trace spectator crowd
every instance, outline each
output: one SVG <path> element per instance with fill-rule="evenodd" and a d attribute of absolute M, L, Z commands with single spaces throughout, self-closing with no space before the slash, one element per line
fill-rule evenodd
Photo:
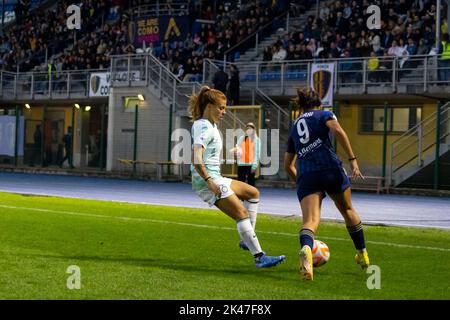
<path fill-rule="evenodd" d="M 446 15 L 447 9 L 444 1 L 441 10 L 442 17 L 441 32 L 443 36 L 442 41 L 437 48 L 435 44 L 436 26 L 436 1 L 430 0 L 383 0 L 369 1 L 341 0 L 333 2 L 328 2 L 320 8 L 318 16 L 309 16 L 305 25 L 299 30 L 292 31 L 279 38 L 270 46 L 265 48 L 262 57 L 263 61 L 306 60 L 315 59 L 372 57 L 369 61 L 369 70 L 373 71 L 382 66 L 384 58 L 398 58 L 398 68 L 403 69 L 409 69 L 415 67 L 416 63 L 413 56 L 442 53 L 445 49 L 448 29 Z M 366 23 L 371 14 L 367 12 L 368 5 L 377 5 L 381 10 L 381 29 L 369 30 Z M 340 63 L 341 69 L 348 71 L 357 67 L 350 61 Z"/>
<path fill-rule="evenodd" d="M 370 1 L 341 0 L 324 2 L 317 16 L 309 16 L 303 28 L 288 32 L 269 47 L 264 48 L 263 61 L 303 60 L 318 58 L 334 58 L 371 57 L 369 68 L 378 68 L 382 64 L 379 57 L 398 57 L 400 68 L 415 67 L 411 56 L 442 52 L 442 46 L 435 48 L 435 25 L 436 11 L 435 0 L 382 0 Z M 29 0 L 20 0 L 16 7 L 16 23 L 6 28 L 0 39 L 0 68 L 10 71 L 54 71 L 92 69 L 108 69 L 111 55 L 141 52 L 141 48 L 135 48 L 131 30 L 132 22 L 129 9 L 139 5 L 153 4 L 150 0 L 97 0 L 60 1 L 51 9 L 38 8 L 31 13 Z M 187 37 L 181 41 L 163 42 L 157 45 L 147 44 L 149 50 L 171 69 L 182 80 L 200 80 L 204 58 L 221 60 L 226 52 L 270 22 L 279 14 L 287 9 L 303 10 L 309 6 L 311 1 L 265 0 L 235 1 L 187 0 L 191 25 Z M 81 6 L 81 30 L 68 30 L 66 24 L 67 16 L 66 9 L 71 3 Z M 366 22 L 370 15 L 366 13 L 366 7 L 376 3 L 381 9 L 381 30 L 368 30 Z M 447 30 L 446 9 L 444 1 L 442 11 L 444 18 L 441 26 L 444 41 Z M 165 4 L 168 9 L 179 0 L 171 0 Z M 354 66 L 343 64 L 342 68 L 350 70 Z M 238 50 L 242 53 L 245 47 Z"/>

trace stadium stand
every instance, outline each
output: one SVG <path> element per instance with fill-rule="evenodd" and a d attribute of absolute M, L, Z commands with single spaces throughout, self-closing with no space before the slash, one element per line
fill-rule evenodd
<path fill-rule="evenodd" d="M 104 69 L 109 67 L 109 56 L 143 51 L 136 47 L 130 37 L 130 19 L 153 2 L 144 0 L 128 1 L 113 0 L 97 1 L 83 0 L 79 1 L 59 1 L 49 10 L 42 10 L 35 14 L 31 14 L 28 1 L 19 1 L 15 7 L 16 23 L 5 31 L 0 40 L 0 64 L 3 70 L 14 71 L 30 71 Z M 365 25 L 367 14 L 363 11 L 370 3 L 366 0 L 362 2 L 346 0 L 326 3 L 321 7 L 317 17 L 309 16 L 304 26 L 294 26 L 276 39 L 258 58 L 263 61 L 304 60 L 316 58 L 363 57 L 374 56 L 372 72 L 382 68 L 384 57 L 398 57 L 402 59 L 401 68 L 414 67 L 415 62 L 409 61 L 411 56 L 436 52 L 440 49 L 434 47 L 435 38 L 434 21 L 436 8 L 432 1 L 390 0 L 376 1 L 382 8 L 382 31 L 368 31 Z M 164 42 L 157 46 L 149 45 L 152 53 L 169 66 L 170 70 L 182 80 L 200 81 L 203 59 L 221 60 L 225 52 L 269 22 L 278 14 L 290 9 L 293 15 L 300 15 L 311 6 L 311 1 L 278 1 L 276 6 L 267 1 L 242 1 L 242 6 L 238 7 L 236 1 L 230 1 L 214 6 L 214 1 L 191 2 L 173 1 L 157 7 L 160 13 L 174 12 L 175 5 L 185 3 L 189 13 L 191 30 L 195 30 L 194 21 L 202 21 L 196 32 L 190 33 L 184 41 Z M 82 29 L 75 32 L 66 29 L 65 8 L 72 3 L 79 4 L 82 9 Z M 240 47 L 238 52 L 233 52 L 232 61 L 241 56 L 254 43 L 250 43 Z M 303 73 L 289 72 L 287 78 L 298 79 L 304 77 Z M 279 74 L 268 73 L 261 76 L 261 80 L 277 78 Z M 266 37 L 277 30 L 275 25 L 267 30 Z M 355 65 L 341 64 L 342 69 L 355 68 Z M 447 29 L 447 20 L 443 18 L 442 33 Z"/>
<path fill-rule="evenodd" d="M 30 10 L 20 2 L 16 6 L 15 10 L 17 18 L 15 24 L 6 30 L 0 40 L 0 63 L 3 70 L 15 72 L 42 71 L 53 70 L 57 72 L 64 70 L 103 69 L 108 68 L 110 63 L 109 56 L 143 51 L 139 48 L 135 48 L 134 41 L 130 36 L 131 18 L 145 13 L 152 1 L 126 1 L 112 0 L 98 1 L 83 0 L 81 1 L 58 1 L 48 10 L 37 9 L 37 14 L 31 14 Z M 163 42 L 156 46 L 147 43 L 152 53 L 170 66 L 171 70 L 181 78 L 187 80 L 199 80 L 204 58 L 215 59 L 222 58 L 224 52 L 273 19 L 274 15 L 287 9 L 289 1 L 280 1 L 280 5 L 274 7 L 272 1 L 239 1 L 243 4 L 238 8 L 238 1 L 229 1 L 214 8 L 214 1 L 197 1 L 189 4 L 190 25 L 194 28 L 194 22 L 198 19 L 204 23 L 199 24 L 197 32 L 189 34 L 183 42 Z M 66 7 L 71 4 L 81 5 L 82 29 L 75 32 L 66 29 Z M 170 6 L 188 2 L 182 1 L 173 1 L 157 7 L 157 13 L 166 14 L 176 11 Z M 296 8 L 306 1 L 300 1 Z"/>

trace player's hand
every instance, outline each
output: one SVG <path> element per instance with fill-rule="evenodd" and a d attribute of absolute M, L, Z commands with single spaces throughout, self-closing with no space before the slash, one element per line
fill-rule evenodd
<path fill-rule="evenodd" d="M 214 193 L 215 195 L 219 197 L 221 195 L 221 191 L 219 186 L 211 179 L 208 179 L 207 183 L 208 189 Z"/>
<path fill-rule="evenodd" d="M 351 179 L 355 180 L 360 179 L 358 178 L 364 179 L 364 177 L 361 172 L 360 170 L 357 162 L 356 159 L 351 161 L 350 160 L 350 165 L 352 173 L 351 175 Z"/>

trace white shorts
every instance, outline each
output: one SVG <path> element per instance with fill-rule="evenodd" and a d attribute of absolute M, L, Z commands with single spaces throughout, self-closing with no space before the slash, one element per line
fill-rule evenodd
<path fill-rule="evenodd" d="M 231 188 L 231 185 L 232 179 L 223 177 L 213 180 L 219 187 L 221 191 L 221 192 L 220 196 L 217 196 L 211 191 L 207 188 L 196 191 L 196 192 L 201 199 L 209 204 L 209 206 L 213 206 L 218 200 L 227 198 L 234 194 L 234 192 Z"/>

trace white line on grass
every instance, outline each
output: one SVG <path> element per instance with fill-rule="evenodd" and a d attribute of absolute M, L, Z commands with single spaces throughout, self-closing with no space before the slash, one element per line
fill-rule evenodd
<path fill-rule="evenodd" d="M 78 212 L 64 211 L 45 209 L 21 207 L 16 206 L 0 205 L 0 208 L 23 210 L 70 215 L 79 216 L 108 219 L 113 219 L 125 221 L 132 221 L 156 223 L 177 225 L 201 228 L 236 231 L 236 228 L 215 226 L 211 225 L 187 223 L 163 220 L 159 220 L 142 218 L 115 216 L 109 216 L 86 213 Z M 444 248 L 424 246 L 418 246 L 402 244 L 373 241 L 365 241 L 370 244 L 371 244 L 405 248 L 422 249 L 440 251 L 450 252 L 450 248 Z M 263 231 L 257 230 L 258 233 L 296 237 L 298 236 L 297 234 L 268 231 Z M 320 239 L 340 241 L 349 241 L 349 239 L 321 236 Z"/>
<path fill-rule="evenodd" d="M 207 206 L 203 207 L 197 205 L 187 204 L 175 204 L 151 202 L 127 200 L 114 200 L 103 198 L 90 197 L 88 192 L 82 195 L 62 195 L 58 193 L 46 192 L 35 192 L 7 190 L 0 189 L 0 192 L 23 195 L 28 195 L 50 197 L 61 197 L 71 199 L 75 199 L 92 200 L 110 202 L 116 203 L 137 204 L 157 206 L 176 207 L 199 209 L 220 210 L 215 207 L 208 208 Z M 387 226 L 417 228 L 435 228 L 443 230 L 450 230 L 450 227 L 438 225 L 431 225 L 412 223 L 405 223 L 409 221 L 411 222 L 424 221 L 415 219 L 408 220 L 381 220 L 365 219 L 364 222 L 366 225 Z M 301 217 L 297 214 L 281 214 L 268 211 L 260 214 L 271 215 L 278 217 Z M 328 221 L 342 223 L 344 222 L 343 218 L 335 218 L 329 217 L 321 220 Z M 439 219 L 428 219 L 425 221 L 434 222 L 441 222 L 447 220 Z M 403 223 L 395 223 L 395 222 L 403 221 Z M 394 222 L 389 224 L 389 221 Z"/>

